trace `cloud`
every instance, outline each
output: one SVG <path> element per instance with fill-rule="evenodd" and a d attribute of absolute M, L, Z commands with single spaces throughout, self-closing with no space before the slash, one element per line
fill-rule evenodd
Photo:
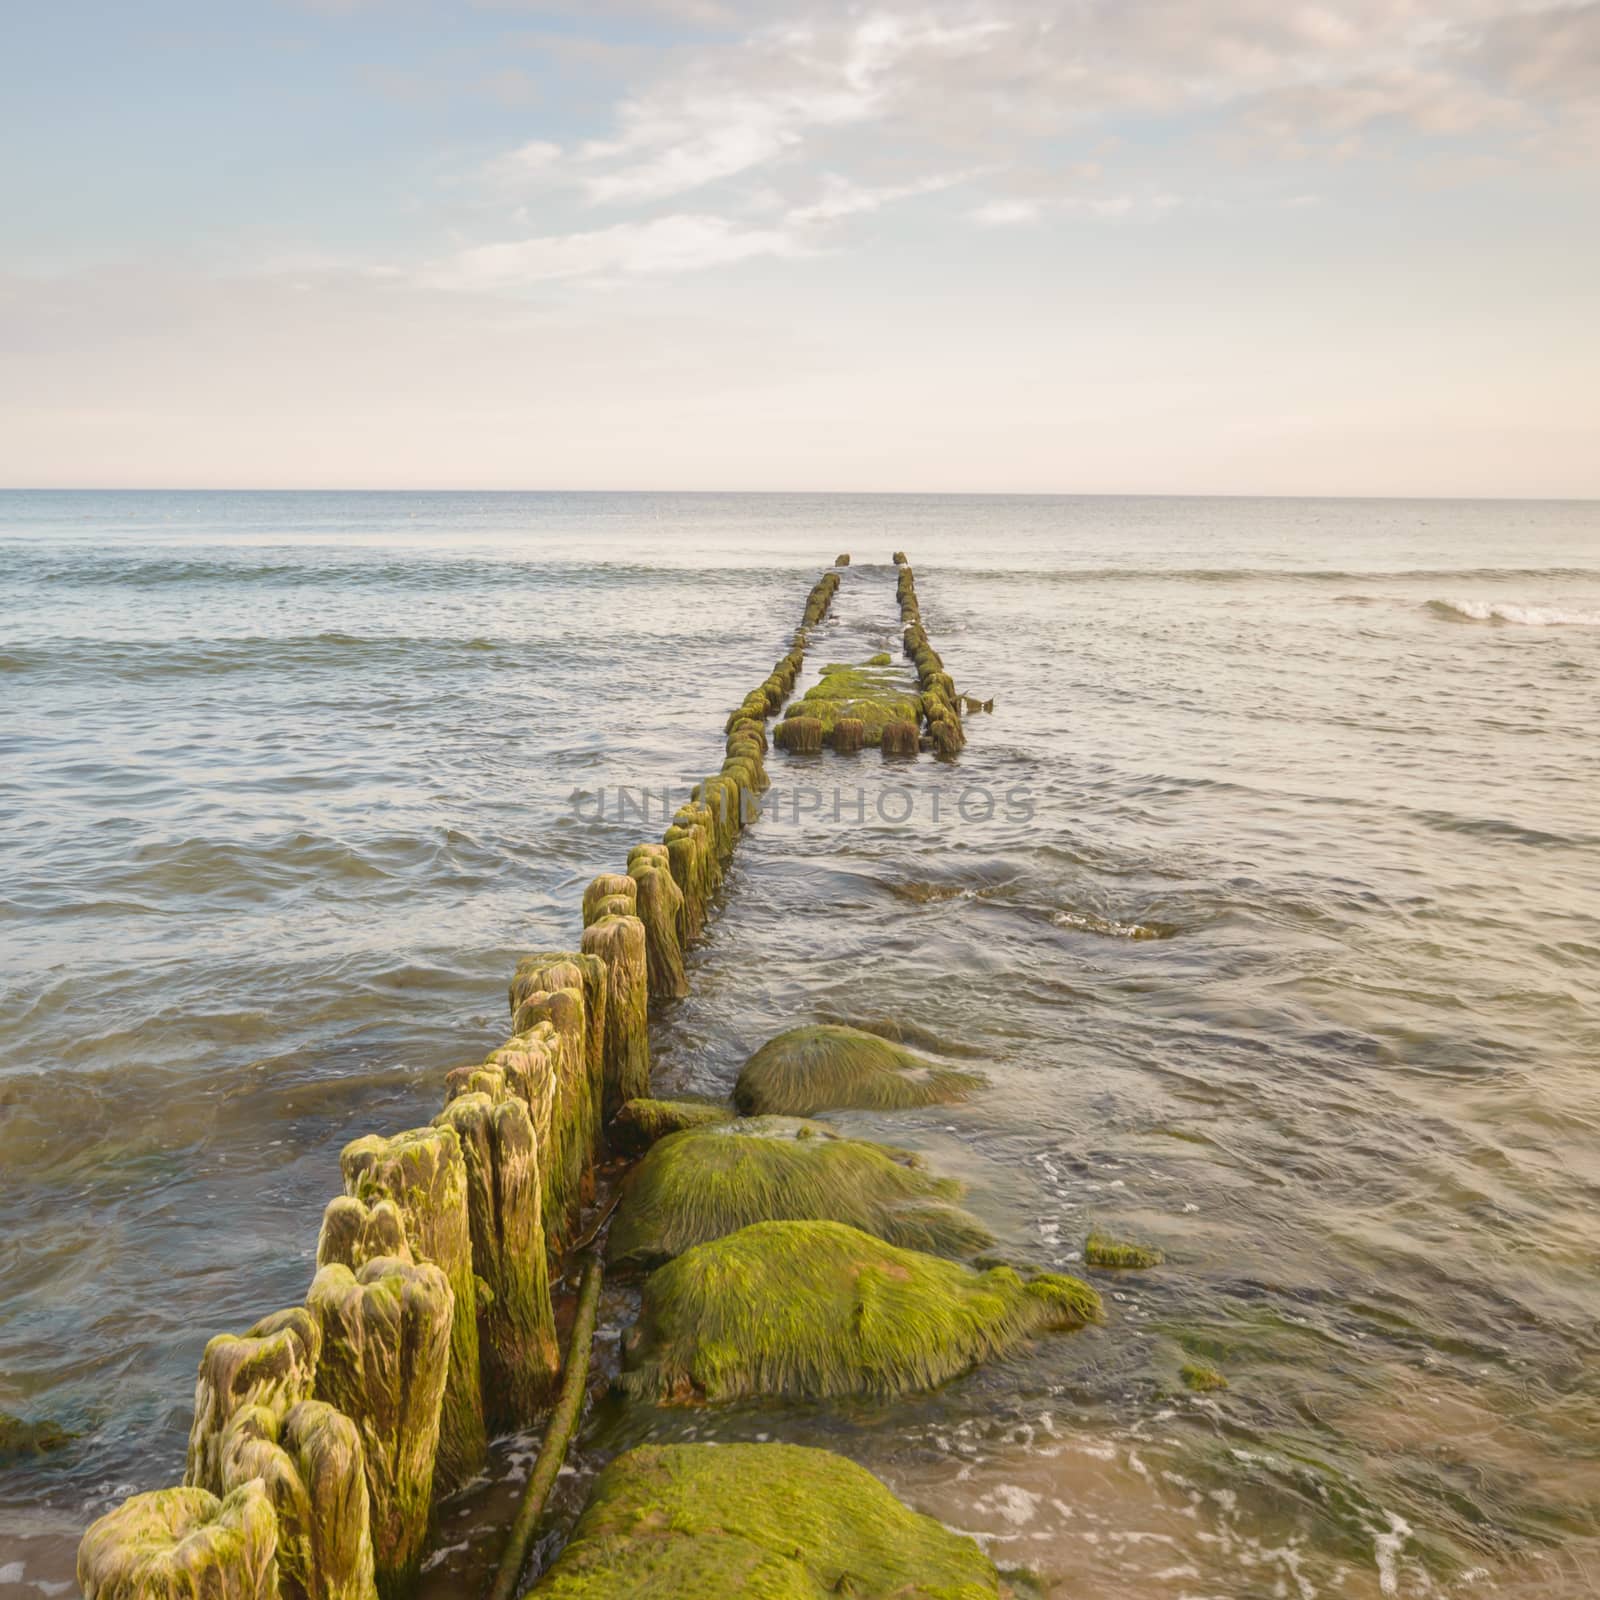
<path fill-rule="evenodd" d="M 1041 206 L 1035 201 L 1019 199 L 999 199 L 980 206 L 969 213 L 970 220 L 987 227 L 998 227 L 1020 225 L 1037 221 L 1041 214 Z"/>
<path fill-rule="evenodd" d="M 729 49 L 707 52 L 680 79 L 664 81 L 622 103 L 615 137 L 589 142 L 576 153 L 576 166 L 589 200 L 602 205 L 648 202 L 672 197 L 794 157 L 819 134 L 869 123 L 888 114 L 902 85 L 916 80 L 920 64 L 938 59 L 965 59 L 982 52 L 1007 23 L 994 20 L 955 25 L 879 12 L 841 27 L 809 25 L 762 32 Z"/>
<path fill-rule="evenodd" d="M 469 248 L 428 266 L 416 276 L 421 286 L 447 290 L 504 291 L 552 281 L 585 278 L 670 274 L 690 272 L 760 257 L 791 257 L 803 253 L 803 244 L 787 229 L 742 227 L 715 215 L 677 214 L 585 232 L 545 235 Z"/>

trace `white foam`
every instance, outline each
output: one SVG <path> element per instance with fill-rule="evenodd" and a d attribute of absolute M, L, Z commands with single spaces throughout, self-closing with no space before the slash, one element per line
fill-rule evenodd
<path fill-rule="evenodd" d="M 1564 626 L 1600 626 L 1600 611 L 1592 610 L 1526 606 L 1509 603 L 1472 600 L 1437 600 L 1430 603 L 1437 609 L 1455 614 L 1465 619 L 1484 622 L 1500 622 L 1533 627 Z"/>

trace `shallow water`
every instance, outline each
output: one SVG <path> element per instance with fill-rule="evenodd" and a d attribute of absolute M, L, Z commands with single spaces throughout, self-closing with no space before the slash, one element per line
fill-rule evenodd
<path fill-rule="evenodd" d="M 601 1398 L 562 1490 L 569 1507 L 606 1454 L 641 1437 L 781 1438 L 832 1445 L 1059 1596 L 1586 1595 L 1600 1587 L 1600 1341 L 1592 1223 L 1600 1180 L 1600 752 L 1600 506 L 1552 504 L 686 496 L 0 494 L 0 937 L 5 953 L 0 1025 L 0 1410 L 54 1418 L 82 1435 L 61 1455 L 0 1469 L 0 1595 L 62 1594 L 85 1521 L 124 1494 L 180 1475 L 195 1363 L 205 1338 L 300 1297 L 343 1141 L 429 1118 L 445 1070 L 499 1042 L 516 953 L 572 941 L 582 883 L 662 825 L 617 817 L 618 789 L 678 787 L 718 765 L 724 714 L 781 650 L 817 568 L 842 548 L 857 557 L 807 665 L 866 656 L 898 636 L 889 550 L 910 551 L 928 628 L 962 690 L 997 702 L 955 764 L 773 755 L 768 817 L 746 834 L 685 1001 L 657 1020 L 657 1083 L 719 1091 L 770 1032 L 826 1012 L 910 1019 L 984 1052 L 993 1086 L 967 1106 L 836 1121 L 926 1152 L 1020 1260 L 1071 1269 L 1091 1223 L 1161 1245 L 1169 1264 L 1148 1274 L 1096 1275 L 1111 1316 L 909 1403 L 659 1412 Z M 458 1592 L 478 1571 L 527 1450 L 505 1448 L 487 1484 L 446 1510 L 433 1589 Z M 1227 1373 L 1225 1393 L 1189 1395 L 1177 1370 L 1196 1355 Z M 607 1293 L 610 1349 L 630 1291 Z"/>

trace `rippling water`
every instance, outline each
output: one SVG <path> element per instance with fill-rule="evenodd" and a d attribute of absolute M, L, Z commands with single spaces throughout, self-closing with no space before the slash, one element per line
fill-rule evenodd
<path fill-rule="evenodd" d="M 515 955 L 573 940 L 581 885 L 659 827 L 615 817 L 616 786 L 678 786 L 718 765 L 725 709 L 770 668 L 817 569 L 842 548 L 857 558 L 809 664 L 862 657 L 898 636 L 889 550 L 910 551 L 928 627 L 962 690 L 996 701 L 957 762 L 888 769 L 875 757 L 772 758 L 785 809 L 747 833 L 686 1000 L 657 1023 L 658 1083 L 720 1091 L 768 1033 L 822 1013 L 908 1017 L 987 1054 L 994 1086 L 967 1107 L 837 1121 L 922 1150 L 972 1185 L 971 1202 L 1017 1259 L 1070 1268 L 1092 1223 L 1161 1245 L 1163 1269 L 1101 1280 L 1111 1318 L 908 1403 L 658 1414 L 609 1399 L 592 1414 L 566 1498 L 609 1452 L 646 1434 L 826 1442 L 1062 1596 L 1587 1595 L 1600 1588 L 1600 1347 L 1593 1225 L 1600 1193 L 1600 506 L 1551 504 L 691 496 L 141 495 L 0 493 L 0 942 L 0 1410 L 53 1418 L 81 1435 L 61 1454 L 0 1468 L 0 1594 L 64 1593 L 80 1528 L 118 1496 L 180 1475 L 195 1361 L 206 1338 L 301 1297 L 342 1142 L 430 1117 L 445 1070 L 500 1041 Z M 438 1590 L 476 1581 L 508 1486 L 499 1481 L 447 1509 Z M 1177 1371 L 1198 1356 L 1228 1374 L 1226 1393 L 1189 1395 Z M 517 1445 L 496 1456 L 502 1480 L 526 1465 Z"/>

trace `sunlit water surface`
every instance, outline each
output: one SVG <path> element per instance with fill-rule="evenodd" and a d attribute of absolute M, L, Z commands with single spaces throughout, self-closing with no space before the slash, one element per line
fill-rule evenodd
<path fill-rule="evenodd" d="M 581 885 L 661 826 L 616 818 L 617 786 L 676 788 L 718 765 L 723 717 L 783 648 L 817 568 L 845 548 L 856 558 L 808 666 L 895 645 L 892 548 L 912 553 L 927 625 L 962 689 L 994 702 L 957 762 L 888 767 L 875 755 L 772 760 L 781 810 L 747 833 L 684 1002 L 656 1021 L 658 1085 L 725 1091 L 750 1049 L 781 1027 L 831 1012 L 909 1018 L 986 1053 L 993 1087 L 961 1108 L 838 1119 L 957 1174 L 1013 1259 L 1072 1270 L 1091 1224 L 1160 1245 L 1159 1271 L 1097 1277 L 1110 1317 L 909 1402 L 664 1412 L 600 1398 L 561 1491 L 569 1511 L 607 1455 L 641 1438 L 788 1439 L 838 1448 L 1057 1596 L 1588 1595 L 1600 1586 L 1600 1339 L 1593 1225 L 1600 1196 L 1600 507 L 1556 504 L 686 496 L 80 495 L 0 494 L 0 1171 L 0 1410 L 56 1419 L 80 1436 L 62 1453 L 0 1469 L 0 1595 L 64 1594 L 80 1529 L 124 1494 L 178 1480 L 202 1344 L 302 1295 L 344 1141 L 428 1120 L 447 1069 L 499 1042 L 517 953 L 572 942 Z M 458 1594 L 478 1583 L 531 1446 L 501 1446 L 492 1479 L 445 1509 L 430 1590 Z M 1178 1370 L 1198 1356 L 1228 1375 L 1226 1392 L 1191 1395 Z M 607 1352 L 631 1308 L 622 1285 L 607 1294 Z"/>

